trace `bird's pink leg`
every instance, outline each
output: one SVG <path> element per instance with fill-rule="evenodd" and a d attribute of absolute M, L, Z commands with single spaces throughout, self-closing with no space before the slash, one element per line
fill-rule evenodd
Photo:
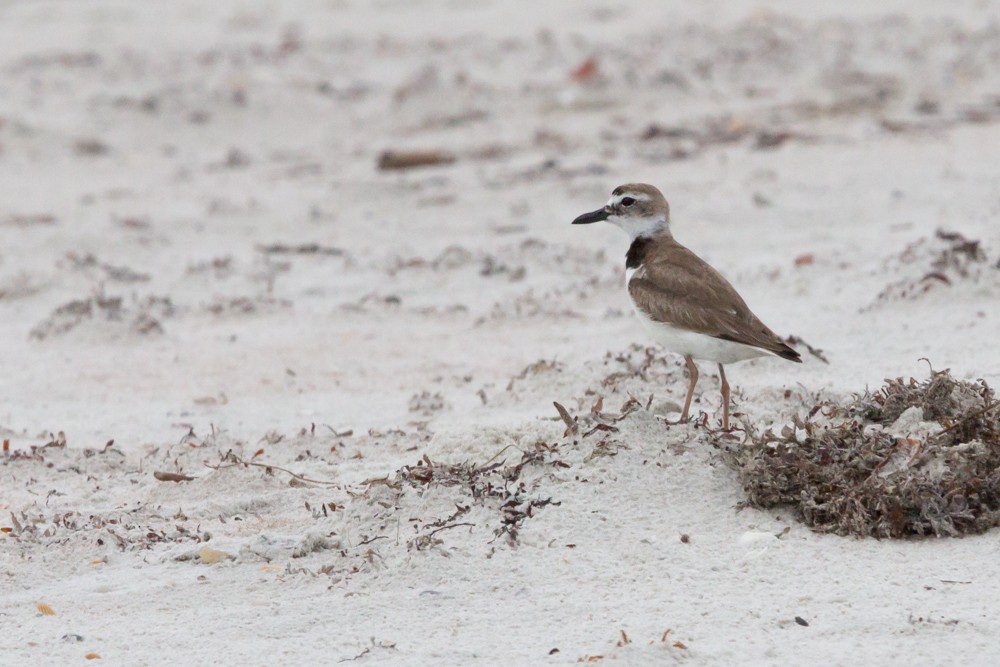
<path fill-rule="evenodd" d="M 721 389 L 723 404 L 723 429 L 729 431 L 730 388 L 724 372 L 723 364 L 718 365 L 721 381 Z"/>
<path fill-rule="evenodd" d="M 697 367 L 690 355 L 686 355 L 685 358 L 686 365 L 689 372 L 689 386 L 680 421 L 685 422 L 688 420 L 689 410 L 693 395 L 697 382 L 699 374 Z"/>

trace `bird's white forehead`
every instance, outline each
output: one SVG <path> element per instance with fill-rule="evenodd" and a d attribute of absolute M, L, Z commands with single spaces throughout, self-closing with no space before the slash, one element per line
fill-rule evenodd
<path fill-rule="evenodd" d="M 645 193 L 635 193 L 625 192 L 619 195 L 613 195 L 608 201 L 606 205 L 612 207 L 619 203 L 623 198 L 628 197 L 640 201 L 649 201 L 650 199 L 649 195 Z"/>

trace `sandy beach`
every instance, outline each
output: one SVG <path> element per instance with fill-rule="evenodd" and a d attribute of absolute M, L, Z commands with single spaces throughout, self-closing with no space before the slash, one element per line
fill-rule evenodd
<path fill-rule="evenodd" d="M 1000 67 L 999 2 L 772 3 L 412 1 L 0 2 L 0 440 L 0 621 L 7 638 L 0 664 L 206 665 L 211 664 L 548 665 L 585 663 L 727 665 L 994 665 L 1000 633 L 1000 545 L 997 530 L 961 538 L 880 540 L 817 534 L 787 511 L 751 509 L 713 434 L 722 414 L 715 367 L 703 363 L 691 424 L 675 424 L 687 385 L 682 358 L 654 347 L 632 313 L 622 285 L 627 238 L 611 225 L 570 226 L 573 217 L 601 206 L 620 182 L 653 182 L 669 197 L 674 236 L 724 273 L 767 325 L 798 342 L 804 364 L 763 358 L 727 367 L 737 422 L 777 429 L 823 400 L 843 400 L 894 377 L 927 378 L 930 368 L 1000 387 Z M 441 164 L 389 170 L 385 152 L 430 152 Z"/>

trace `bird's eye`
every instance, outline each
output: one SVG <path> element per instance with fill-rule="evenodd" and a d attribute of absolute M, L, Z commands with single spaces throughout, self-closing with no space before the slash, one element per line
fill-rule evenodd
<path fill-rule="evenodd" d="M 625 207 L 629 207 L 633 205 L 634 204 L 636 200 L 633 198 L 629 197 L 625 197 L 621 199 L 621 205 Z"/>

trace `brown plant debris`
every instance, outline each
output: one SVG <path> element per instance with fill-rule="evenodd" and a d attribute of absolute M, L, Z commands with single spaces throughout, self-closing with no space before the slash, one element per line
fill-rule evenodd
<path fill-rule="evenodd" d="M 110 152 L 109 146 L 101 140 L 94 138 L 78 139 L 73 146 L 74 153 L 81 156 L 99 156 L 104 155 Z"/>
<path fill-rule="evenodd" d="M 172 317 L 176 309 L 168 297 L 147 296 L 143 299 L 133 298 L 129 301 L 119 296 L 108 296 L 101 291 L 85 299 L 71 301 L 55 309 L 48 318 L 35 326 L 28 335 L 33 339 L 40 340 L 65 335 L 85 322 L 91 321 L 106 325 L 120 325 L 133 333 L 141 335 L 156 334 L 163 332 L 160 320 Z"/>
<path fill-rule="evenodd" d="M 256 246 L 257 251 L 266 254 L 286 255 L 286 254 L 309 255 L 341 256 L 345 254 L 343 249 L 335 247 L 321 245 L 316 243 L 308 243 L 293 245 L 278 243 Z"/>
<path fill-rule="evenodd" d="M 873 306 L 880 303 L 915 299 L 939 287 L 952 287 L 964 283 L 977 283 L 984 278 L 983 268 L 987 265 L 988 257 L 979 240 L 969 239 L 960 233 L 937 229 L 934 238 L 924 238 L 910 244 L 897 256 L 891 258 L 886 267 L 894 273 L 905 276 L 886 286 L 878 295 Z"/>
<path fill-rule="evenodd" d="M 54 215 L 46 213 L 40 214 L 12 214 L 0 219 L 0 224 L 22 227 L 38 225 L 52 225 L 56 223 L 57 219 Z"/>
<path fill-rule="evenodd" d="M 563 437 L 566 437 L 571 434 L 575 434 L 578 430 L 578 426 L 575 419 L 572 417 L 564 406 L 557 402 L 553 402 L 553 404 L 559 414 L 560 417 L 567 427 Z"/>
<path fill-rule="evenodd" d="M 414 394 L 410 399 L 408 406 L 409 411 L 418 413 L 425 416 L 430 416 L 446 408 L 447 404 L 442 394 L 439 392 L 432 393 L 424 389 L 420 394 Z"/>
<path fill-rule="evenodd" d="M 890 379 L 876 392 L 867 392 L 843 403 L 827 402 L 815 406 L 805 418 L 797 417 L 778 434 L 769 429 L 760 435 L 749 426 L 746 444 L 728 454 L 738 470 L 750 506 L 761 508 L 791 506 L 799 519 L 817 531 L 848 535 L 899 538 L 913 536 L 952 536 L 983 532 L 1000 523 L 1000 407 L 991 388 L 983 381 L 969 382 L 956 379 L 947 370 L 934 372 L 924 381 Z"/>
<path fill-rule="evenodd" d="M 431 461 L 426 455 L 414 466 L 407 466 L 399 470 L 389 486 L 400 489 L 408 487 L 424 490 L 434 486 L 457 487 L 462 490 L 468 505 L 456 505 L 457 511 L 447 518 L 423 525 L 423 530 L 432 529 L 413 538 L 408 546 L 420 550 L 441 542 L 433 537 L 442 530 L 460 525 L 476 525 L 454 521 L 468 512 L 472 504 L 491 506 L 497 510 L 499 520 L 493 531 L 495 538 L 506 537 L 509 543 L 515 544 L 524 521 L 533 517 L 538 510 L 549 505 L 560 505 L 550 497 L 533 496 L 526 480 L 521 479 L 525 467 L 542 467 L 556 464 L 551 455 L 552 447 L 538 442 L 533 450 L 522 451 L 518 463 L 509 464 L 503 459 L 497 460 L 505 452 L 500 452 L 489 461 L 482 465 L 471 463 L 448 464 Z"/>
<path fill-rule="evenodd" d="M 194 477 L 180 473 L 156 471 L 153 474 L 154 478 L 159 481 L 170 482 L 178 482 L 191 481 L 195 479 Z"/>
<path fill-rule="evenodd" d="M 365 657 L 371 653 L 373 648 L 374 649 L 397 650 L 395 641 L 393 642 L 384 640 L 377 642 L 374 637 L 370 638 L 371 646 L 367 647 L 355 656 L 338 660 L 339 663 L 356 661 Z"/>
<path fill-rule="evenodd" d="M 315 479 L 304 476 L 282 467 L 268 463 L 242 459 L 231 450 L 223 455 L 219 464 L 216 465 L 205 462 L 206 467 L 210 468 L 217 471 L 233 467 L 241 466 L 245 468 L 250 467 L 255 467 L 264 469 L 266 474 L 270 475 L 277 471 L 290 475 L 293 479 L 306 484 L 310 484 L 332 486 L 339 485 L 335 482 Z M 255 456 L 259 455 L 263 450 L 260 450 Z"/>
<path fill-rule="evenodd" d="M 380 154 L 377 165 L 379 170 L 402 170 L 421 167 L 450 164 L 455 161 L 455 156 L 444 151 L 432 150 L 421 151 L 387 150 Z"/>

